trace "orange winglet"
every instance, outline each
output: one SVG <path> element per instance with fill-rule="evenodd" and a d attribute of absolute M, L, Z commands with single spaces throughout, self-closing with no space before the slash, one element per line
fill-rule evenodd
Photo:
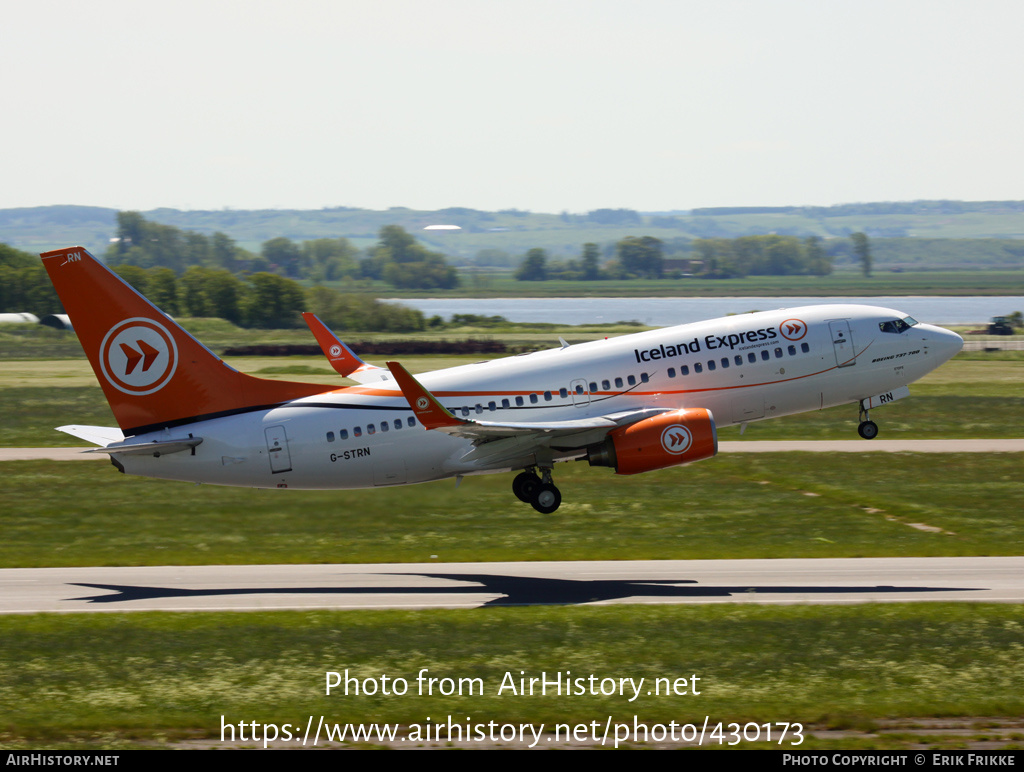
<path fill-rule="evenodd" d="M 465 421 L 458 419 L 439 403 L 435 397 L 426 389 L 398 362 L 385 362 L 391 372 L 408 402 L 416 417 L 428 430 L 463 425 Z"/>
<path fill-rule="evenodd" d="M 316 339 L 318 344 L 331 365 L 337 373 L 344 377 L 348 376 L 368 366 L 331 332 L 315 314 L 305 311 L 302 316 Z"/>

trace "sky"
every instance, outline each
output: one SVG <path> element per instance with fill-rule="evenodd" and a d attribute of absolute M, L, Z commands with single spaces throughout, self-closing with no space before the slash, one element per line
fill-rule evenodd
<path fill-rule="evenodd" d="M 161 207 L 188 209 L 452 207 L 582 212 L 604 207 L 663 212 L 713 206 L 827 205 L 867 201 L 1024 199 L 1024 80 L 1019 56 L 1024 4 L 1016 0 L 409 0 L 175 0 L 35 0 L 6 3 L 0 41 L 0 208 L 74 204 L 145 210 Z"/>

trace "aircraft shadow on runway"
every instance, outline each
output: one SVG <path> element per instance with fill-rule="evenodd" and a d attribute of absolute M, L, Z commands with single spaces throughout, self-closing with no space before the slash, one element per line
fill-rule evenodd
<path fill-rule="evenodd" d="M 482 586 L 395 587 L 391 586 L 367 587 L 291 587 L 184 589 L 179 588 L 83 583 L 73 585 L 109 591 L 105 594 L 66 599 L 94 603 L 111 603 L 181 597 L 208 597 L 242 595 L 445 595 L 463 596 L 484 594 L 500 596 L 480 604 L 485 606 L 552 605 L 570 605 L 635 598 L 705 598 L 764 594 L 809 596 L 835 594 L 841 595 L 952 592 L 979 590 L 974 588 L 871 586 L 727 586 L 699 585 L 698 580 L 573 580 L 481 574 L 418 574 L 388 574 L 392 576 L 419 576 L 463 582 L 475 582 Z"/>

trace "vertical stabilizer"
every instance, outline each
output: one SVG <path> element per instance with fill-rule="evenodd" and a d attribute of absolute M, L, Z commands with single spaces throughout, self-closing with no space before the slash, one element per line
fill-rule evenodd
<path fill-rule="evenodd" d="M 42 253 L 42 260 L 86 353 L 115 416 L 125 436 L 206 418 L 280 404 L 301 397 L 329 391 L 331 386 L 259 379 L 239 372 L 230 367 L 80 246 Z"/>

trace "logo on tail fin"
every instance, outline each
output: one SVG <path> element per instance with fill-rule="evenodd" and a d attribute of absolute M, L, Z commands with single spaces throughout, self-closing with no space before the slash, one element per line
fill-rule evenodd
<path fill-rule="evenodd" d="M 107 332 L 101 344 L 99 359 L 102 372 L 107 381 L 118 390 L 129 395 L 140 396 L 151 394 L 163 388 L 173 376 L 178 364 L 178 353 L 174 338 L 165 327 L 152 319 L 137 317 L 119 322 Z"/>

